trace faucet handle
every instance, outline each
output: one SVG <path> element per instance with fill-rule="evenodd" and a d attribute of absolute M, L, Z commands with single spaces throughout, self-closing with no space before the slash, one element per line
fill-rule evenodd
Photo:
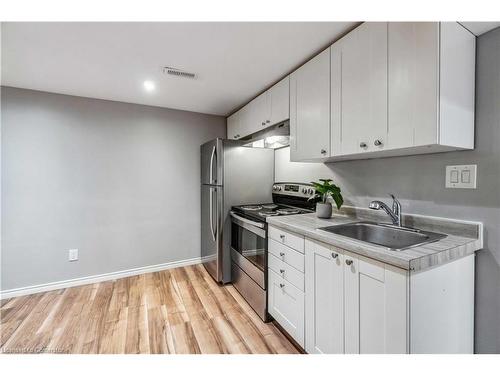
<path fill-rule="evenodd" d="M 390 193 L 389 196 L 393 199 L 393 203 L 392 208 L 393 212 L 397 215 L 399 215 L 401 211 L 401 205 L 399 201 L 395 196 L 394 194 Z"/>

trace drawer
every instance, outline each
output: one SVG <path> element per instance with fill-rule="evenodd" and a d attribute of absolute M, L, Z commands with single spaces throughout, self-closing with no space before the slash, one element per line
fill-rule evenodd
<path fill-rule="evenodd" d="M 270 269 L 268 273 L 269 278 L 268 299 L 268 312 L 295 341 L 304 349 L 304 320 L 305 316 L 304 293 Z"/>
<path fill-rule="evenodd" d="M 288 281 L 301 290 L 304 291 L 304 274 L 286 263 L 272 254 L 269 254 L 268 259 L 268 267 L 278 275 L 282 277 L 283 279 Z"/>
<path fill-rule="evenodd" d="M 304 253 L 304 236 L 298 235 L 282 229 L 271 226 L 269 226 L 268 233 L 269 237 L 276 241 L 302 253 Z"/>
<path fill-rule="evenodd" d="M 304 255 L 301 253 L 270 238 L 268 241 L 268 249 L 269 253 L 275 256 L 279 259 L 290 265 L 299 271 L 303 273 L 304 271 Z"/>

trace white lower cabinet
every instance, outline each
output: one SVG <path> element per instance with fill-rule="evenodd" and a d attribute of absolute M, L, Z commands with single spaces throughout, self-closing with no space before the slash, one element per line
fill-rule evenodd
<path fill-rule="evenodd" d="M 344 257 L 344 307 L 345 353 L 407 353 L 408 349 L 407 330 L 407 301 L 408 281 L 407 272 L 392 266 L 360 256 L 345 252 Z"/>
<path fill-rule="evenodd" d="M 300 345 L 304 348 L 304 323 L 305 319 L 304 308 L 304 292 L 297 288 L 290 282 L 270 269 L 268 269 L 268 310 L 271 315 L 292 338 Z"/>
<path fill-rule="evenodd" d="M 306 352 L 311 353 L 407 353 L 407 291 L 408 280 L 406 271 L 344 251 L 335 247 L 312 240 L 306 239 L 305 246 L 305 280 L 306 310 L 305 318 L 306 324 Z"/>
<path fill-rule="evenodd" d="M 294 234 L 298 240 L 289 242 L 300 248 L 299 251 L 269 238 L 269 278 L 268 310 L 271 315 L 306 352 L 334 354 L 342 353 L 353 354 L 385 353 L 390 354 L 417 353 L 473 353 L 474 323 L 474 254 L 422 271 L 408 271 L 314 240 Z M 273 229 L 275 234 L 280 234 L 278 227 Z M 288 237 L 293 233 L 286 232 Z"/>
<path fill-rule="evenodd" d="M 306 240 L 305 244 L 306 258 L 306 266 L 305 270 L 306 276 L 306 352 L 311 353 L 324 353 L 337 354 L 344 353 L 344 315 L 343 300 L 344 296 L 343 283 L 343 255 L 342 251 L 312 240 Z"/>

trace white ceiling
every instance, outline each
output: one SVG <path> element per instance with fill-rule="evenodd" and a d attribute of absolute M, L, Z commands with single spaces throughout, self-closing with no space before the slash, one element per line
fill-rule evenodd
<path fill-rule="evenodd" d="M 355 26 L 357 23 L 341 22 L 315 23 L 166 23 L 31 23 L 3 23 L 1 32 L 2 50 L 2 85 L 66 94 L 172 108 L 212 114 L 227 115 Z M 196 73 L 198 77 L 193 80 L 167 76 L 161 72 L 161 66 L 172 66 Z M 156 83 L 155 92 L 146 92 L 143 87 L 144 80 L 150 80 Z"/>
<path fill-rule="evenodd" d="M 495 28 L 500 27 L 500 22 L 460 22 L 462 25 L 475 35 L 478 36 Z"/>

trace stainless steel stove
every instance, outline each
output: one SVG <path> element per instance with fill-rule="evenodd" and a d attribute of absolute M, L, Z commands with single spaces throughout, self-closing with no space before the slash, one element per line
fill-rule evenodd
<path fill-rule="evenodd" d="M 256 202 L 250 205 L 232 206 L 231 211 L 231 246 L 232 278 L 233 285 L 254 309 L 264 321 L 268 321 L 269 317 L 267 313 L 267 225 L 266 218 L 274 216 L 294 215 L 314 212 L 315 200 L 309 200 L 314 194 L 314 189 L 310 184 L 290 183 L 274 183 L 272 196 L 273 202 L 262 203 Z"/>

